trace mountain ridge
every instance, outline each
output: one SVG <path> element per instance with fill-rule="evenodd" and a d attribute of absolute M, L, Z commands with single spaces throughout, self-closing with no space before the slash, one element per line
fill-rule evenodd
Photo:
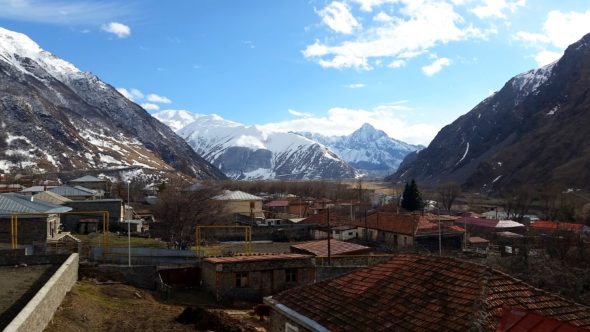
<path fill-rule="evenodd" d="M 470 111 L 442 129 L 427 148 L 419 152 L 413 161 L 404 162 L 388 180 L 403 182 L 413 178 L 425 184 L 435 184 L 447 181 L 454 181 L 462 184 L 464 188 L 475 190 L 502 190 L 519 186 L 538 187 L 557 186 L 569 188 L 590 187 L 590 152 L 587 147 L 590 142 L 590 114 L 586 111 L 590 106 L 590 33 L 567 48 L 562 58 L 552 64 L 517 75 L 508 81 L 498 92 L 482 101 Z"/>
<path fill-rule="evenodd" d="M 199 156 L 179 137 L 168 128 L 153 118 L 143 109 L 123 96 L 115 89 L 90 73 L 82 72 L 72 64 L 44 50 L 26 35 L 0 28 L 0 84 L 3 94 L 0 98 L 0 131 L 0 168 L 5 172 L 15 168 L 34 167 L 40 172 L 79 169 L 94 169 L 112 167 L 140 166 L 155 170 L 176 171 L 199 178 L 224 178 L 223 174 Z"/>

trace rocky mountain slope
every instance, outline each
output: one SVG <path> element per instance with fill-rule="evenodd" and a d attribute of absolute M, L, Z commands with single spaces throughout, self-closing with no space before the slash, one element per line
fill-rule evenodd
<path fill-rule="evenodd" d="M 389 137 L 384 131 L 376 129 L 368 123 L 366 123 L 351 134 L 342 136 L 326 136 L 315 133 L 303 132 L 298 134 L 318 142 L 326 146 L 352 166 L 355 168 L 371 175 L 379 175 L 384 176 L 398 169 L 399 165 L 408 154 L 425 148 L 420 145 L 412 145 Z"/>
<path fill-rule="evenodd" d="M 478 190 L 498 190 L 523 186 L 545 188 L 549 185 L 556 185 L 565 188 L 590 188 L 590 34 L 567 48 L 562 58 L 555 63 L 517 76 L 508 81 L 501 90 L 483 101 L 472 110 L 441 130 L 428 147 L 404 162 L 390 180 L 403 182 L 414 177 L 418 182 L 434 184 L 451 180 L 459 182 L 466 188 Z"/>
<path fill-rule="evenodd" d="M 355 170 L 326 147 L 316 142 L 296 134 L 288 133 L 264 132 L 256 126 L 247 126 L 234 122 L 226 120 L 216 115 L 198 115 L 183 111 L 170 110 L 154 114 L 156 118 L 174 128 L 182 127 L 176 131 L 182 137 L 200 154 L 206 159 L 218 167 L 228 176 L 235 179 L 332 179 L 353 178 L 358 174 Z"/>
<path fill-rule="evenodd" d="M 36 171 L 59 171 L 77 169 L 94 169 L 136 166 L 167 171 L 177 171 L 200 178 L 216 178 L 223 177 L 222 173 L 198 155 L 179 137 L 170 129 L 149 115 L 146 111 L 123 96 L 112 87 L 90 73 L 82 72 L 73 65 L 41 49 L 38 45 L 25 35 L 0 28 L 0 170 L 7 171 L 11 169 L 31 167 Z"/>

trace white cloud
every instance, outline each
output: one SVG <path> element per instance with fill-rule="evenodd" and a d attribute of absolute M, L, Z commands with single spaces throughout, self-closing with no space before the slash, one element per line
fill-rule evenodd
<path fill-rule="evenodd" d="M 117 88 L 117 91 L 120 93 L 128 99 L 135 102 L 136 101 L 144 98 L 144 94 L 139 90 L 134 88 L 130 89 L 122 88 Z"/>
<path fill-rule="evenodd" d="M 586 33 L 590 32 L 590 10 L 583 12 L 562 12 L 558 10 L 554 10 L 549 12 L 540 33 L 534 33 L 523 31 L 518 32 L 513 36 L 517 40 L 522 41 L 528 46 L 539 49 L 534 58 L 539 65 L 544 65 L 552 62 L 558 59 L 562 54 L 566 47 L 583 37 Z"/>
<path fill-rule="evenodd" d="M 401 4 L 398 15 L 392 18 L 391 22 L 378 22 L 354 35 L 348 40 L 332 45 L 317 40 L 302 51 L 304 57 L 315 61 L 324 68 L 352 68 L 368 70 L 372 69 L 369 60 L 374 59 L 374 63 L 382 60 L 400 66 L 401 62 L 394 63 L 393 60 L 405 60 L 423 54 L 435 46 L 451 42 L 477 38 L 484 38 L 488 32 L 484 32 L 470 25 L 466 25 L 464 20 L 454 9 L 452 5 L 446 2 L 439 2 L 428 0 L 421 1 L 405 0 L 396 0 Z M 366 9 L 373 8 L 367 4 Z"/>
<path fill-rule="evenodd" d="M 346 4 L 338 1 L 334 1 L 331 3 L 322 10 L 318 11 L 318 15 L 322 18 L 323 23 L 336 32 L 346 34 L 350 34 L 356 28 L 360 26 L 359 22 L 354 18 Z"/>
<path fill-rule="evenodd" d="M 397 59 L 388 64 L 387 67 L 395 69 L 398 68 L 402 67 L 406 65 L 406 62 L 404 60 L 398 59 Z"/>
<path fill-rule="evenodd" d="M 340 108 L 333 108 L 329 110 L 326 116 L 321 117 L 315 116 L 262 125 L 257 127 L 263 130 L 278 132 L 299 131 L 308 131 L 320 133 L 326 135 L 345 135 L 351 133 L 364 123 L 369 123 L 376 128 L 383 130 L 390 136 L 412 144 L 422 144 L 427 145 L 434 137 L 440 128 L 429 124 L 420 123 L 416 124 L 411 124 L 401 118 L 396 114 L 401 110 L 407 110 L 411 109 L 403 104 L 394 104 L 379 106 L 372 110 Z"/>
<path fill-rule="evenodd" d="M 384 4 L 389 3 L 395 3 L 400 1 L 398 0 L 354 0 L 352 1 L 360 5 L 360 9 L 363 11 L 367 12 L 371 12 L 373 9 L 373 7 L 378 7 Z"/>
<path fill-rule="evenodd" d="M 143 104 L 139 105 L 147 111 L 156 111 L 160 109 L 161 108 L 157 105 L 152 103 L 141 103 Z"/>
<path fill-rule="evenodd" d="M 288 109 L 288 112 L 292 115 L 299 117 L 308 118 L 313 116 L 313 114 L 304 112 L 300 112 L 292 109 Z"/>
<path fill-rule="evenodd" d="M 474 14 L 480 18 L 485 18 L 492 17 L 505 19 L 507 18 L 504 12 L 507 10 L 513 13 L 520 7 L 524 7 L 526 4 L 526 0 L 484 0 L 482 5 L 477 6 L 471 10 Z"/>
<path fill-rule="evenodd" d="M 153 103 L 157 103 L 170 104 L 172 101 L 168 98 L 164 96 L 160 96 L 156 94 L 149 94 L 146 99 L 148 99 L 146 100 Z"/>
<path fill-rule="evenodd" d="M 448 58 L 439 58 L 429 65 L 421 67 L 424 74 L 428 76 L 432 76 L 437 73 L 441 71 L 444 66 L 448 66 L 452 63 L 451 62 Z"/>
<path fill-rule="evenodd" d="M 557 52 L 549 51 L 543 50 L 545 51 L 541 51 L 535 56 L 535 60 L 539 66 L 544 66 L 554 62 L 558 60 L 563 54 L 562 52 Z"/>
<path fill-rule="evenodd" d="M 98 2 L 84 1 L 76 1 L 76 2 L 60 0 L 53 1 L 35 0 L 0 0 L 0 18 L 24 21 L 57 24 L 99 24 L 117 17 L 123 16 L 133 11 L 129 3 L 122 3 L 119 1 L 102 1 Z"/>
<path fill-rule="evenodd" d="M 355 84 L 351 84 L 345 85 L 346 88 L 355 89 L 364 88 L 365 86 L 365 84 L 361 83 L 353 83 Z"/>
<path fill-rule="evenodd" d="M 102 30 L 106 32 L 111 33 L 115 35 L 120 38 L 125 38 L 131 35 L 131 29 L 126 25 L 121 23 L 115 22 L 111 22 L 102 26 Z"/>
<path fill-rule="evenodd" d="M 373 19 L 374 21 L 379 22 L 389 22 L 393 21 L 394 18 L 391 16 L 382 11 L 373 17 Z"/>

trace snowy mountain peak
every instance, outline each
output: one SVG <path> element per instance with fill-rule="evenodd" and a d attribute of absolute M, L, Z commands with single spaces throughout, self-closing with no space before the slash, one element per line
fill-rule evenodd
<path fill-rule="evenodd" d="M 351 134 L 350 137 L 351 140 L 361 140 L 365 141 L 374 140 L 382 138 L 390 138 L 384 131 L 377 129 L 371 125 L 367 123 L 365 123 L 358 129 Z"/>
<path fill-rule="evenodd" d="M 36 43 L 27 36 L 21 33 L 11 31 L 0 27 L 0 61 L 4 61 L 12 65 L 23 73 L 33 76 L 40 80 L 44 80 L 44 73 L 40 73 L 37 66 L 32 66 L 30 62 L 35 62 L 48 74 L 54 78 L 61 81 L 68 80 L 73 76 L 79 76 L 83 73 L 72 64 L 59 58 L 44 50 Z"/>
<path fill-rule="evenodd" d="M 514 88 L 517 94 L 517 98 L 515 100 L 516 104 L 520 103 L 525 97 L 531 94 L 535 94 L 540 85 L 544 83 L 549 79 L 551 75 L 556 62 L 554 62 L 543 67 L 531 70 L 516 76 L 511 80 L 513 88 Z"/>

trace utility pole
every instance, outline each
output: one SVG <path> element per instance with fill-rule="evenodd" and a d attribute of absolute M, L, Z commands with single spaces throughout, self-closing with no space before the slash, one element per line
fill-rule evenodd
<path fill-rule="evenodd" d="M 327 219 L 328 237 L 327 241 L 328 255 L 328 266 L 331 266 L 331 236 L 330 217 L 330 210 L 328 206 L 327 213 Z"/>
<path fill-rule="evenodd" d="M 439 256 L 442 256 L 442 233 L 440 215 L 440 211 L 438 207 L 437 207 L 438 229 L 439 227 Z"/>
<path fill-rule="evenodd" d="M 131 212 L 130 207 L 131 209 L 130 202 L 130 186 L 131 180 L 126 181 L 128 185 L 127 200 L 127 212 L 129 213 L 126 213 L 128 228 L 128 266 L 131 267 L 131 249 L 130 230 L 131 230 L 130 226 L 130 222 L 129 215 Z"/>

